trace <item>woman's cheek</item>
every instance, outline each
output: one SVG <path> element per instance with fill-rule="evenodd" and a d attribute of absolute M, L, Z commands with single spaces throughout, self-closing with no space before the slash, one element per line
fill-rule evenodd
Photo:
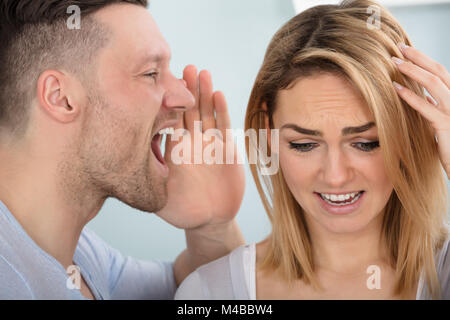
<path fill-rule="evenodd" d="M 381 152 L 377 152 L 369 157 L 365 157 L 359 158 L 357 162 L 354 162 L 354 165 L 357 169 L 357 173 L 360 177 L 359 180 L 364 180 L 369 189 L 374 208 L 378 211 L 382 209 L 386 204 L 393 190 L 393 186 L 387 174 Z"/>
<path fill-rule="evenodd" d="M 366 179 L 373 184 L 383 189 L 390 188 L 392 187 L 392 185 L 385 169 L 384 164 L 383 158 L 381 152 L 378 152 L 369 158 L 360 159 L 358 166 L 360 172 L 365 175 Z"/>
<path fill-rule="evenodd" d="M 299 191 L 313 188 L 314 184 L 313 176 L 315 171 L 314 167 L 309 160 L 303 159 L 301 155 L 291 154 L 293 153 L 292 149 L 288 154 L 280 154 L 280 168 L 281 168 L 286 182 L 289 188 L 293 194 L 297 196 L 299 195 Z"/>

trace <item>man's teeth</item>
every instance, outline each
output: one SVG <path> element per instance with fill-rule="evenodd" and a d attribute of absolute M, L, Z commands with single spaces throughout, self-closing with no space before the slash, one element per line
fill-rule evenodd
<path fill-rule="evenodd" d="M 174 128 L 172 127 L 167 127 L 169 128 L 165 128 L 161 130 L 158 132 L 160 135 L 169 134 L 173 134 L 174 132 Z"/>
<path fill-rule="evenodd" d="M 353 203 L 358 200 L 362 193 L 363 192 L 355 192 L 353 193 L 337 195 L 331 194 L 326 194 L 320 193 L 321 197 L 328 203 L 335 205 L 344 205 L 348 204 Z M 338 201 L 343 203 L 336 203 L 334 202 L 339 202 Z M 341 201 L 346 201 L 344 202 Z"/>

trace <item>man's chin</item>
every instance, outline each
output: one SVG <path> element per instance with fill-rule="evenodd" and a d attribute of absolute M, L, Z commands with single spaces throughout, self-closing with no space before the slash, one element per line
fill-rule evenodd
<path fill-rule="evenodd" d="M 120 197 L 116 197 L 117 199 L 134 208 L 141 211 L 150 213 L 154 213 L 159 211 L 166 206 L 168 199 L 167 183 L 163 183 L 163 184 L 149 188 L 148 191 L 140 193 L 139 195 L 134 195 L 129 198 Z"/>
<path fill-rule="evenodd" d="M 154 213 L 159 211 L 165 207 L 168 201 L 168 196 L 167 187 L 168 186 L 164 185 L 164 189 L 158 192 L 155 192 L 152 196 L 152 200 L 147 202 L 142 210 L 143 211 L 151 213 Z"/>

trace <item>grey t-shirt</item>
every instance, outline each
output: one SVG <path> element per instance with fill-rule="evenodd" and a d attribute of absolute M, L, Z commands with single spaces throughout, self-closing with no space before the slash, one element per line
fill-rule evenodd
<path fill-rule="evenodd" d="M 198 268 L 185 279 L 179 287 L 175 296 L 175 300 L 202 300 L 206 299 L 211 300 L 221 299 L 232 300 L 256 300 L 255 271 L 256 254 L 255 243 L 241 246 L 228 255 Z M 442 295 L 443 299 L 450 300 L 450 256 L 449 239 L 444 244 L 443 248 L 437 253 L 435 259 L 438 276 L 442 291 Z M 431 299 L 429 291 L 423 277 L 421 276 L 419 282 L 416 299 L 425 300 Z"/>
<path fill-rule="evenodd" d="M 96 299 L 173 299 L 176 287 L 173 271 L 173 263 L 152 261 L 142 261 L 123 256 L 120 252 L 110 247 L 92 232 L 84 228 L 80 237 L 73 260 L 80 269 L 80 272 Z M 79 290 L 68 284 L 69 277 L 62 265 L 54 258 L 39 247 L 28 235 L 1 200 L 0 203 L 0 299 L 85 299 Z"/>

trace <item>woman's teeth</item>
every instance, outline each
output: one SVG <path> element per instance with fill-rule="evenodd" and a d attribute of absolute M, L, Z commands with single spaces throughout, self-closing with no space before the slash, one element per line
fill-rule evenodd
<path fill-rule="evenodd" d="M 332 205 L 336 205 L 339 206 L 351 204 L 357 201 L 362 194 L 364 192 L 362 191 L 358 192 L 357 192 L 346 194 L 337 195 L 331 194 L 327 194 L 319 193 L 323 200 Z"/>

